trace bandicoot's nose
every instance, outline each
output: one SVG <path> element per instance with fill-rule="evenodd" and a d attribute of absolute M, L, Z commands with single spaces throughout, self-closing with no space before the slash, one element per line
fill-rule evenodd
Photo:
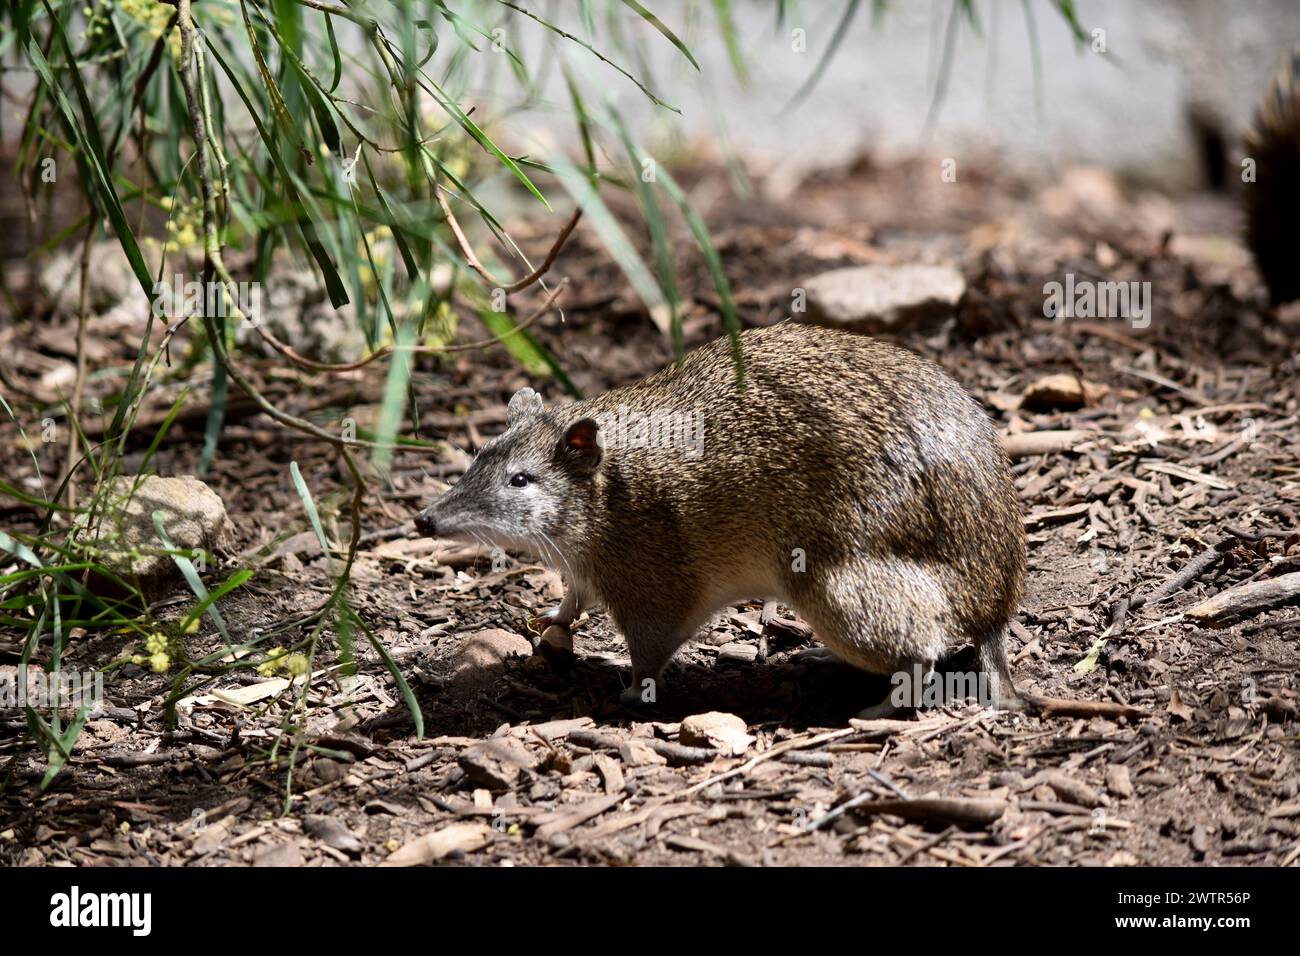
<path fill-rule="evenodd" d="M 436 523 L 431 513 L 430 509 L 425 509 L 416 515 L 414 521 L 416 528 L 423 535 L 432 537 L 436 535 Z"/>

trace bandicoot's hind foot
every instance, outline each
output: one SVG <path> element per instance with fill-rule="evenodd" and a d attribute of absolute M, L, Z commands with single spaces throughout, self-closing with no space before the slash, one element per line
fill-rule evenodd
<path fill-rule="evenodd" d="M 641 706 L 642 702 L 641 690 L 636 686 L 623 689 L 620 693 L 617 699 L 620 706 L 626 708 L 635 708 Z"/>
<path fill-rule="evenodd" d="M 988 699 L 980 701 L 996 709 L 1026 713 L 1036 712 L 1037 707 L 1034 696 L 1018 692 L 1012 680 L 1006 646 L 1006 628 L 1002 627 L 986 635 L 976 643 L 980 666 L 986 681 Z"/>
<path fill-rule="evenodd" d="M 656 699 L 653 686 L 643 686 L 637 682 L 630 687 L 626 688 L 619 693 L 617 700 L 619 707 L 636 715 L 644 715 L 653 709 Z"/>

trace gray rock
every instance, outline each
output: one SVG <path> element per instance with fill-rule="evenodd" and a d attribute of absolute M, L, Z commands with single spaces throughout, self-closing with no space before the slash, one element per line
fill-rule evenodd
<path fill-rule="evenodd" d="M 362 853 L 363 845 L 353 832 L 342 823 L 326 815 L 307 815 L 304 819 L 304 828 L 307 834 L 335 849 L 355 857 Z"/>
<path fill-rule="evenodd" d="M 329 363 L 342 363 L 356 361 L 368 352 L 365 336 L 356 319 L 355 308 L 349 303 L 336 310 L 330 303 L 323 282 L 314 273 L 299 269 L 282 269 L 264 282 L 247 304 L 253 321 L 261 323 L 274 337 L 308 358 Z M 240 323 L 235 338 L 243 346 L 258 350 L 268 355 L 276 354 L 251 325 Z"/>
<path fill-rule="evenodd" d="M 520 781 L 521 775 L 537 766 L 540 760 L 522 742 L 509 738 L 494 738 L 471 745 L 460 756 L 458 762 L 460 767 L 474 785 L 496 791 L 513 789 Z"/>
<path fill-rule="evenodd" d="M 708 712 L 688 716 L 682 720 L 679 731 L 679 740 L 684 746 L 714 748 L 736 756 L 743 754 L 756 739 L 748 734 L 746 722 L 736 715 L 722 712 Z"/>
<path fill-rule="evenodd" d="M 209 552 L 220 544 L 231 526 L 221 498 L 196 477 L 120 476 L 111 485 L 95 531 L 80 538 L 103 565 L 117 575 L 137 577 L 147 597 L 158 597 L 180 580 L 180 571 L 158 536 L 152 516 L 155 511 L 162 511 L 164 528 L 176 549 L 191 552 Z"/>
<path fill-rule="evenodd" d="M 465 640 L 458 653 L 454 673 L 458 677 L 471 677 L 486 672 L 493 672 L 501 667 L 509 656 L 530 657 L 534 649 L 528 639 L 514 632 L 498 628 L 493 628 L 478 632 Z"/>
<path fill-rule="evenodd" d="M 133 294 L 142 294 L 142 290 L 119 243 L 114 240 L 98 242 L 91 248 L 88 278 L 88 304 L 92 312 L 100 312 L 117 304 Z M 80 298 L 80 278 L 82 247 L 79 241 L 54 253 L 38 275 L 38 281 L 41 291 L 54 305 L 56 312 L 65 315 L 76 315 Z"/>
<path fill-rule="evenodd" d="M 719 648 L 718 657 L 719 662 L 751 663 L 757 660 L 758 654 L 758 648 L 753 644 L 737 641 L 732 641 Z"/>
<path fill-rule="evenodd" d="M 949 266 L 873 264 L 827 271 L 805 282 L 807 311 L 801 316 L 805 321 L 858 331 L 886 331 L 944 317 L 952 313 L 965 291 L 965 282 L 960 272 Z"/>

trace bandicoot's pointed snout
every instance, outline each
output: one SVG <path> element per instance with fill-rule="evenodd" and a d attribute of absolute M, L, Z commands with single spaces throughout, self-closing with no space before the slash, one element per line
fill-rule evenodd
<path fill-rule="evenodd" d="M 423 535 L 432 537 L 436 536 L 437 527 L 430 507 L 419 512 L 415 517 L 414 522 L 417 529 Z"/>

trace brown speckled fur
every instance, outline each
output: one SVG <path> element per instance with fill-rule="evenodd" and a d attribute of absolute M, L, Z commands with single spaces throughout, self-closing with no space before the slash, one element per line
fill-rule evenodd
<path fill-rule="evenodd" d="M 545 410 L 530 389 L 515 396 L 508 430 L 486 446 L 462 480 L 421 516 L 429 531 L 539 547 L 553 559 L 574 591 L 559 614 L 564 624 L 586 603 L 602 602 L 627 638 L 636 683 L 653 676 L 710 615 L 735 599 L 775 597 L 795 606 L 835 655 L 870 672 L 889 673 L 937 658 L 968 640 L 975 642 L 995 700 L 1005 706 L 1017 703 L 1005 657 L 1005 627 L 1021 595 L 1025 560 L 1021 514 L 1004 455 L 984 410 L 938 366 L 904 349 L 856 335 L 793 323 L 742 333 L 746 388 L 739 391 L 729 339 L 718 340 L 638 383 L 584 401 Z M 693 458 L 678 448 L 608 447 L 594 456 L 568 450 L 565 431 L 576 423 L 620 408 L 703 413 L 703 453 Z M 528 487 L 511 488 L 510 476 L 527 473 Z M 798 548 L 806 569 L 793 571 Z"/>

